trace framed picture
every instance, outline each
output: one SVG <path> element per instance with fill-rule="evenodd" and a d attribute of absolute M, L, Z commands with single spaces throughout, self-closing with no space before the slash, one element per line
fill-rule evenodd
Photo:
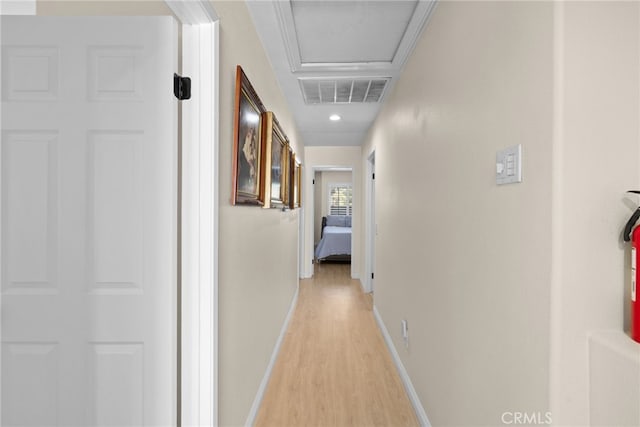
<path fill-rule="evenodd" d="M 234 125 L 234 139 L 232 189 L 232 204 L 248 204 L 263 205 L 265 200 L 264 177 L 264 144 L 262 136 L 262 115 L 266 110 L 241 67 L 238 64 L 236 72 L 235 110 Z"/>
<path fill-rule="evenodd" d="M 294 182 L 294 207 L 299 209 L 302 205 L 301 201 L 302 185 L 302 166 L 296 159 L 295 163 Z"/>
<path fill-rule="evenodd" d="M 294 209 L 294 182 L 295 160 L 295 154 L 289 145 L 288 149 L 287 168 L 287 196 L 286 194 L 287 205 L 290 209 Z"/>
<path fill-rule="evenodd" d="M 275 116 L 272 112 L 267 112 L 263 114 L 264 128 L 264 133 L 263 138 L 266 143 L 266 159 L 267 189 L 268 197 L 266 197 L 265 207 L 282 207 L 286 205 L 287 195 L 286 187 L 287 179 L 286 179 L 288 155 L 288 141 Z"/>

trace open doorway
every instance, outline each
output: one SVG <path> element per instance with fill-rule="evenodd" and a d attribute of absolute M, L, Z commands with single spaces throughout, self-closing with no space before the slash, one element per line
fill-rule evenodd
<path fill-rule="evenodd" d="M 314 266 L 321 263 L 335 263 L 350 264 L 353 252 L 352 225 L 353 211 L 353 171 L 349 168 L 316 168 L 313 177 L 314 187 L 313 220 Z"/>

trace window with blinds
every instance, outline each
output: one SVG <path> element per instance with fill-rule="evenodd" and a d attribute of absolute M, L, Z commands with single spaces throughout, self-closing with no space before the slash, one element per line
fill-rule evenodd
<path fill-rule="evenodd" d="M 330 184 L 329 193 L 329 210 L 328 214 L 333 215 L 352 216 L 352 188 L 351 184 Z"/>

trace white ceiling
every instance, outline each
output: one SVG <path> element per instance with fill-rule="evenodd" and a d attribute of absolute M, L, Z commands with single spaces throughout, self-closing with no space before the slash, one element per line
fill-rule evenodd
<path fill-rule="evenodd" d="M 288 101 L 306 146 L 360 146 L 385 97 L 399 75 L 436 2 L 429 0 L 342 0 L 338 1 L 296 0 L 249 0 L 247 3 L 255 25 L 284 94 Z M 372 95 L 362 101 L 358 95 L 364 88 L 361 79 L 375 82 L 368 87 Z M 317 97 L 307 95 L 306 103 L 302 88 L 318 87 L 322 94 Z M 375 96 L 380 87 L 380 80 L 388 80 L 381 97 Z M 327 103 L 332 87 L 336 88 L 335 99 L 340 102 Z M 330 114 L 339 114 L 343 120 L 334 123 L 329 120 Z M 346 85 L 345 80 L 356 80 L 352 86 Z M 381 102 L 370 102 L 379 98 Z"/>
<path fill-rule="evenodd" d="M 397 2 L 393 4 L 378 2 L 369 3 L 359 2 L 293 1 L 290 5 L 299 46 L 302 63 L 340 63 L 363 62 L 392 62 L 418 1 Z M 383 32 L 379 30 L 382 23 L 388 29 Z"/>

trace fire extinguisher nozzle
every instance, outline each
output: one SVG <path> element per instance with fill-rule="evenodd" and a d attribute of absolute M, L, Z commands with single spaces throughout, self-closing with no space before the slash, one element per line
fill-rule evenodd
<path fill-rule="evenodd" d="M 640 216 L 640 206 L 633 214 L 628 221 L 625 226 L 623 234 L 623 238 L 625 242 L 629 242 L 631 239 L 631 233 L 634 226 Z"/>

